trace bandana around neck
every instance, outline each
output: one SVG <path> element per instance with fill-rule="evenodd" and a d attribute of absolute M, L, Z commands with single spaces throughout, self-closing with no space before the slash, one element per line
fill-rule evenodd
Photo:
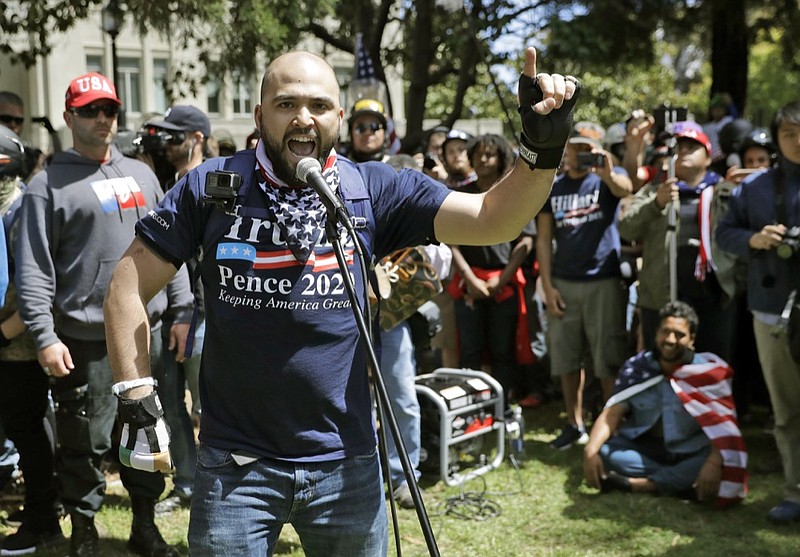
<path fill-rule="evenodd" d="M 291 187 L 276 176 L 271 161 L 268 157 L 261 138 L 256 147 L 256 164 L 259 177 L 259 185 L 268 198 L 267 209 L 274 221 L 279 227 L 292 253 L 297 260 L 305 263 L 317 242 L 323 228 L 326 211 L 317 193 L 310 187 Z M 334 193 L 338 190 L 340 180 L 335 151 L 331 150 L 326 160 L 322 175 Z"/>

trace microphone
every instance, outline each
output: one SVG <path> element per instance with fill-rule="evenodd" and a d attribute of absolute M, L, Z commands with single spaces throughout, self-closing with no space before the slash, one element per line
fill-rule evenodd
<path fill-rule="evenodd" d="M 321 165 L 319 161 L 310 157 L 306 157 L 297 164 L 296 171 L 297 178 L 302 182 L 311 186 L 319 196 L 322 202 L 325 206 L 329 214 L 335 214 L 339 211 L 344 209 L 341 200 L 332 190 L 321 174 Z"/>

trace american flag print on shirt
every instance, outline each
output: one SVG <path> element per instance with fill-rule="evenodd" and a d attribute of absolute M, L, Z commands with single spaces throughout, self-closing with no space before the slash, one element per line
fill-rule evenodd
<path fill-rule="evenodd" d="M 134 209 L 138 207 L 145 208 L 146 204 L 143 194 L 139 185 L 133 177 L 123 177 L 109 178 L 92 182 L 91 186 L 100 203 L 102 208 L 105 213 L 111 213 L 126 209 Z"/>
<path fill-rule="evenodd" d="M 220 243 L 217 247 L 216 260 L 239 260 L 250 261 L 254 269 L 262 270 L 309 266 L 312 272 L 321 272 L 339 267 L 333 250 L 316 250 L 310 253 L 308 259 L 304 261 L 297 259 L 290 249 L 269 251 L 257 251 L 251 244 L 237 242 Z M 344 252 L 347 265 L 352 265 L 353 261 L 354 249 L 349 249 Z"/>

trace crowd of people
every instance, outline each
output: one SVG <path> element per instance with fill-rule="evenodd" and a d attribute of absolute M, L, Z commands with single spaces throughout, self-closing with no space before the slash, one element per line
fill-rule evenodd
<path fill-rule="evenodd" d="M 128 547 L 140 556 L 177 556 L 153 522 L 156 514 L 190 506 L 189 545 L 192 556 L 272 554 L 284 523 L 295 526 L 307 555 L 385 555 L 388 535 L 383 482 L 403 509 L 419 505 L 420 412 L 415 389 L 420 341 L 431 348 L 438 366 L 486 370 L 503 386 L 505 406 L 537 407 L 546 398 L 530 375 L 541 372 L 563 399 L 565 422 L 550 444 L 556 451 L 582 444 L 586 483 L 601 490 L 676 494 L 727 506 L 746 496 L 747 453 L 738 423 L 753 401 L 751 385 L 765 381 L 785 480 L 784 498 L 768 512 L 769 520 L 780 524 L 800 521 L 800 334 L 789 319 L 800 278 L 800 101 L 780 107 L 770 129 L 755 128 L 714 99 L 708 125 L 687 119 L 662 125 L 640 109 L 607 129 L 592 121 L 572 122 L 580 84 L 570 76 L 537 73 L 536 52 L 528 48 L 519 91 L 522 133 L 517 145 L 500 136 L 434 127 L 413 156 L 389 152 L 389 115 L 382 99 L 363 97 L 342 108 L 335 73 L 322 58 L 293 51 L 272 61 L 264 76 L 249 149 L 237 151 L 226 133 L 213 134 L 208 116 L 194 106 L 178 105 L 143 126 L 132 150 L 115 146 L 120 100 L 109 79 L 93 72 L 69 81 L 63 116 L 73 138 L 73 148 L 33 160 L 20 139 L 25 107 L 14 93 L 0 92 L 0 213 L 3 218 L 4 303 L 0 309 L 0 432 L 3 452 L 24 476 L 25 497 L 17 531 L 0 542 L 2 555 L 21 555 L 65 543 L 59 520 L 64 513 L 72 519 L 71 557 L 103 554 L 94 520 L 105 494 L 104 459 L 118 458 L 133 517 Z M 379 366 L 412 470 L 403 470 L 400 445 L 390 438 L 385 471 L 380 466 L 368 370 L 369 352 L 356 327 L 352 305 L 367 306 L 367 286 L 359 255 L 384 263 L 411 246 L 425 255 L 445 289 L 430 302 L 437 308 L 434 338 L 416 339 L 409 313 L 375 332 Z M 338 218 L 294 170 L 308 156 L 320 162 L 319 178 L 360 224 L 353 229 L 338 221 L 339 239 L 330 236 L 327 220 Z M 369 278 L 376 300 L 392 296 Z M 172 491 L 165 495 L 165 472 L 172 473 Z"/>

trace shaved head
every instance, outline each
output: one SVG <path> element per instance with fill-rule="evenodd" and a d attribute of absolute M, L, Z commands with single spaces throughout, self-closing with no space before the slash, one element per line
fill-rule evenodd
<path fill-rule="evenodd" d="M 318 55 L 307 51 L 292 51 L 279 56 L 269 64 L 262 79 L 260 92 L 262 103 L 268 86 L 284 79 L 291 81 L 301 81 L 306 71 L 311 72 L 314 81 L 327 86 L 335 87 L 337 100 L 339 93 L 339 85 L 334 71 L 327 61 Z"/>

